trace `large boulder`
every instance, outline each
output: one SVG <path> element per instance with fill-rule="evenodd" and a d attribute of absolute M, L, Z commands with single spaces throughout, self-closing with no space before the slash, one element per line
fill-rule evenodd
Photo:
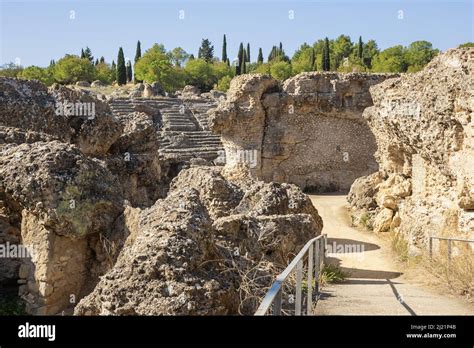
<path fill-rule="evenodd" d="M 9 197 L 23 208 L 37 216 L 41 223 L 47 226 L 57 234 L 74 238 L 81 238 L 89 234 L 107 231 L 111 226 L 122 210 L 122 194 L 115 178 L 100 161 L 86 157 L 74 146 L 55 141 L 16 145 L 10 144 L 0 148 L 0 186 Z"/>
<path fill-rule="evenodd" d="M 245 180 L 228 177 L 217 168 L 196 166 L 182 171 L 173 181 L 168 196 L 151 207 L 140 212 L 132 241 L 128 240 L 112 269 L 102 277 L 92 293 L 84 298 L 75 309 L 75 314 L 84 315 L 195 315 L 252 314 L 258 304 L 258 297 L 263 296 L 276 271 L 281 270 L 309 239 L 319 234 L 322 228 L 322 221 L 309 200 L 299 189 L 292 185 L 266 184 L 249 179 L 248 175 L 242 175 Z"/>

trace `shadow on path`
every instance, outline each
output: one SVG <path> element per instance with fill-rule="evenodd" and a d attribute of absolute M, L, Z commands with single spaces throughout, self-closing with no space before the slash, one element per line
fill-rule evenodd
<path fill-rule="evenodd" d="M 394 294 L 398 301 L 410 314 L 410 315 L 415 316 L 417 315 L 411 307 L 407 304 L 405 302 L 403 298 L 398 292 L 396 288 L 392 282 L 388 279 L 387 278 L 387 282 L 390 286 Z"/>

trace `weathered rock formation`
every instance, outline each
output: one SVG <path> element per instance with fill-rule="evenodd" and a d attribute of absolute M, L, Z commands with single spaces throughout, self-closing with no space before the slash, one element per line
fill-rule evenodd
<path fill-rule="evenodd" d="M 266 181 L 289 182 L 310 190 L 322 190 L 326 191 L 347 190 L 356 178 L 377 171 L 377 165 L 373 156 L 376 149 L 375 140 L 362 115 L 363 110 L 372 104 L 368 88 L 394 75 L 374 74 L 344 74 L 315 72 L 301 74 L 289 79 L 281 86 L 271 77 L 257 74 L 240 76 L 232 80 L 226 100 L 221 100 L 216 109 L 210 111 L 211 129 L 220 135 L 225 149 L 225 166 L 232 167 L 244 162 L 250 167 L 255 176 Z"/>
<path fill-rule="evenodd" d="M 307 241 L 321 231 L 322 221 L 308 198 L 295 185 L 255 182 L 244 173 L 240 177 L 227 177 L 218 167 L 194 167 L 183 171 L 173 180 L 168 196 L 151 207 L 140 212 L 131 234 L 114 267 L 103 276 L 93 292 L 82 300 L 76 308 L 75 313 L 82 315 L 185 315 L 253 313 L 258 303 L 253 296 L 260 296 L 271 281 L 275 269 L 281 269 Z"/>
<path fill-rule="evenodd" d="M 375 105 L 365 110 L 364 115 L 376 139 L 378 148 L 376 156 L 380 170 L 368 177 L 358 179 L 352 186 L 348 199 L 355 210 L 364 210 L 374 217 L 374 229 L 378 232 L 393 230 L 402 233 L 409 244 L 411 252 L 418 253 L 428 242 L 428 235 L 460 235 L 474 239 L 474 78 L 474 48 L 450 50 L 438 56 L 422 71 L 386 81 L 369 89 Z"/>
<path fill-rule="evenodd" d="M 58 86 L 47 89 L 38 82 L 0 78 L 0 243 L 26 247 L 30 253 L 20 257 L 2 257 L 0 267 L 0 288 L 16 286 L 29 314 L 53 314 L 73 310 L 79 300 L 84 298 L 76 310 L 76 314 L 202 314 L 251 313 L 257 304 L 256 296 L 261 295 L 275 275 L 308 239 L 320 233 L 323 223 L 309 200 L 295 185 L 257 182 L 245 172 L 222 172 L 223 167 L 198 166 L 209 162 L 199 157 L 185 163 L 192 168 L 184 170 L 173 180 L 167 197 L 168 182 L 162 181 L 166 158 L 160 151 L 161 137 L 168 132 L 182 133 L 182 124 L 152 103 L 166 103 L 168 112 L 175 111 L 173 98 L 134 99 L 131 112 L 122 104 L 109 106 L 89 92 Z M 178 103 L 186 108 L 185 114 L 205 114 L 206 106 L 201 100 Z M 207 118 L 193 117 L 197 133 L 207 126 Z"/>
<path fill-rule="evenodd" d="M 22 245 L 30 250 L 29 254 L 20 259 L 2 259 L 1 285 L 19 283 L 19 295 L 25 300 L 27 312 L 38 314 L 50 314 L 74 306 L 79 298 L 87 293 L 86 287 L 97 281 L 98 275 L 103 273 L 108 262 L 104 256 L 104 237 L 113 239 L 113 232 L 123 211 L 124 198 L 135 206 L 152 205 L 162 193 L 157 191 L 160 186 L 156 131 L 150 132 L 150 121 L 140 114 L 125 120 L 114 117 L 107 103 L 100 101 L 89 93 L 56 85 L 47 90 L 40 82 L 1 78 L 0 84 L 0 204 L 2 211 L 0 239 L 4 247 L 7 241 L 14 248 Z M 129 148 L 147 151 L 147 164 L 125 160 L 122 153 Z M 155 162 L 155 167 L 148 165 Z"/>

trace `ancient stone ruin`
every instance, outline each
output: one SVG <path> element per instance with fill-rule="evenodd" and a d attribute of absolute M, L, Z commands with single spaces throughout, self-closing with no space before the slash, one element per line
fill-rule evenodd
<path fill-rule="evenodd" d="M 369 89 L 375 105 L 364 110 L 364 117 L 375 137 L 378 149 L 376 155 L 379 171 L 355 181 L 348 197 L 354 211 L 371 216 L 375 232 L 394 230 L 402 234 L 408 243 L 411 253 L 419 254 L 428 244 L 428 235 L 474 237 L 474 122 L 473 118 L 474 102 L 474 47 L 450 50 L 436 57 L 423 71 L 383 82 Z"/>
<path fill-rule="evenodd" d="M 267 183 L 251 179 L 245 170 L 226 172 L 222 166 L 199 166 L 194 162 L 204 163 L 209 153 L 217 156 L 218 138 L 210 136 L 205 117 L 209 101 L 217 96 L 165 97 L 117 99 L 97 98 L 91 93 L 78 89 L 55 85 L 48 89 L 39 82 L 2 78 L 0 84 L 0 243 L 28 249 L 27 257 L 13 257 L 1 263 L 0 291 L 15 290 L 26 305 L 26 312 L 34 314 L 72 313 L 73 308 L 77 314 L 221 314 L 253 313 L 258 303 L 254 295 L 263 292 L 270 281 L 307 241 L 321 232 L 322 221 L 309 199 L 295 185 Z M 169 171 L 171 158 L 188 166 L 171 177 Z M 202 160 L 189 161 L 189 151 Z M 184 137 L 181 144 L 174 137 Z"/>
<path fill-rule="evenodd" d="M 474 199 L 473 48 L 451 50 L 437 57 L 422 72 L 400 76 L 377 74 L 302 73 L 281 84 L 267 75 L 241 75 L 233 80 L 226 98 L 216 92 L 202 93 L 190 85 L 175 95 L 166 94 L 157 83 L 137 85 L 126 95 L 97 96 L 81 87 L 45 86 L 38 82 L 0 78 L 0 246 L 26 247 L 27 257 L 2 258 L 0 266 L 0 292 L 13 291 L 25 302 L 27 313 L 94 315 L 252 314 L 270 283 L 309 239 L 320 234 L 324 222 L 302 189 L 318 191 L 350 190 L 348 198 L 356 220 L 369 218 L 376 232 L 393 231 L 404 236 L 413 252 L 420 252 L 427 245 L 428 234 L 474 236 Z"/>
<path fill-rule="evenodd" d="M 145 93 L 149 85 L 145 84 L 144 92 L 139 93 L 131 92 L 131 97 L 113 97 L 109 101 L 112 112 L 119 119 L 129 119 L 136 123 L 140 114 L 146 114 L 145 118 L 149 118 L 155 127 L 154 133 L 158 137 L 157 148 L 163 179 L 172 178 L 193 159 L 203 159 L 207 161 L 213 161 L 223 149 L 219 137 L 209 130 L 207 111 L 216 105 L 216 99 L 221 95 L 209 93 L 202 95 L 194 90 L 185 89 L 183 94 L 178 97 L 168 97 L 152 93 Z M 141 157 L 140 150 L 132 153 L 124 153 L 124 156 L 130 156 Z M 134 88 L 138 91 L 142 88 L 138 85 Z"/>
<path fill-rule="evenodd" d="M 353 73 L 347 74 L 313 72 L 300 74 L 285 81 L 282 86 L 275 80 L 268 76 L 255 74 L 239 76 L 233 79 L 226 100 L 222 99 L 216 109 L 209 111 L 212 130 L 220 135 L 225 149 L 225 162 L 227 167 L 233 167 L 245 162 L 252 168 L 252 172 L 256 177 L 266 181 L 289 182 L 311 191 L 329 191 L 348 190 L 355 179 L 373 172 L 378 168 L 374 156 L 376 148 L 375 139 L 362 115 L 363 110 L 373 104 L 368 88 L 394 75 Z"/>

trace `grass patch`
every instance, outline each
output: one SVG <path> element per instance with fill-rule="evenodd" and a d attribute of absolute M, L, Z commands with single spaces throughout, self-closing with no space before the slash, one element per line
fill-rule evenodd
<path fill-rule="evenodd" d="M 390 236 L 392 249 L 394 250 L 400 260 L 404 263 L 406 267 L 414 267 L 421 272 L 426 272 L 434 276 L 433 280 L 440 285 L 455 294 L 464 296 L 469 300 L 474 299 L 474 256 L 471 247 L 467 244 L 460 242 L 453 242 L 453 248 L 457 247 L 457 254 L 453 253 L 450 263 L 448 262 L 447 251 L 447 242 L 441 240 L 438 251 L 434 250 L 432 259 L 426 251 L 420 255 L 414 256 L 409 256 L 409 252 L 408 242 L 404 239 L 402 234 L 391 230 Z"/>
<path fill-rule="evenodd" d="M 409 246 L 408 248 L 408 243 L 399 232 L 392 231 L 390 237 L 392 249 L 395 251 L 399 258 L 401 262 L 408 262 L 409 259 L 408 254 Z"/>
<path fill-rule="evenodd" d="M 469 246 L 459 243 L 459 255 L 453 255 L 450 262 L 448 262 L 447 253 L 441 250 L 441 253 L 435 253 L 431 260 L 427 254 L 424 258 L 422 265 L 426 269 L 437 278 L 440 283 L 445 285 L 450 291 L 458 295 L 464 296 L 470 300 L 474 299 L 474 262 L 473 253 Z"/>
<path fill-rule="evenodd" d="M 365 228 L 369 230 L 373 230 L 373 221 L 371 217 L 368 213 L 362 213 L 359 219 L 359 224 Z"/>
<path fill-rule="evenodd" d="M 345 272 L 340 268 L 336 266 L 329 264 L 328 265 L 324 265 L 324 266 L 320 275 L 320 279 L 319 279 L 321 286 L 324 286 L 330 283 L 339 283 L 344 282 L 349 275 L 349 274 Z"/>

